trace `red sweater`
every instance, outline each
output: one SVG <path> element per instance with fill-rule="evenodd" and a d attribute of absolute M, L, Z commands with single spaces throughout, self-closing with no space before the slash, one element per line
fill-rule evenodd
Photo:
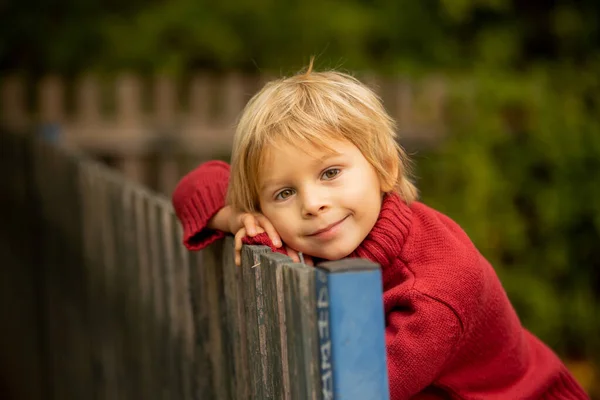
<path fill-rule="evenodd" d="M 391 400 L 414 398 L 499 399 L 585 399 L 589 398 L 554 353 L 538 339 L 522 327 L 493 268 L 478 251 L 461 228 L 448 217 L 418 202 L 407 205 L 394 193 L 385 196 L 379 218 L 371 232 L 351 256 L 369 259 L 381 265 L 383 279 L 387 358 Z M 184 244 L 191 250 L 200 250 L 225 234 L 207 228 L 207 221 L 224 205 L 230 167 L 224 162 L 210 162 L 202 165 L 182 179 L 173 195 L 173 204 L 184 229 Z M 264 233 L 246 242 L 253 244 L 271 245 L 268 237 Z"/>

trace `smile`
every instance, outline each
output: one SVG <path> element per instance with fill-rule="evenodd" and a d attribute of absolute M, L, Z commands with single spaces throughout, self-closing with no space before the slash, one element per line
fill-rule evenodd
<path fill-rule="evenodd" d="M 338 230 L 336 229 L 349 217 L 347 216 L 342 219 L 325 227 L 314 232 L 307 236 L 316 237 L 328 236 L 329 234 L 333 234 L 334 232 Z"/>

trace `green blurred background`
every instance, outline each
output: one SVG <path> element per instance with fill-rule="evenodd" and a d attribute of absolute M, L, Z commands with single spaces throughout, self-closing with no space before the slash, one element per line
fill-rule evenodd
<path fill-rule="evenodd" d="M 289 74 L 301 68 L 316 54 L 316 69 L 335 68 L 383 77 L 401 76 L 416 79 L 436 74 L 448 82 L 445 135 L 435 146 L 410 148 L 423 200 L 458 221 L 495 267 L 524 324 L 560 354 L 590 393 L 600 397 L 600 309 L 600 27 L 600 1 L 421 0 L 303 1 L 244 0 L 226 1 L 184 0 L 122 1 L 108 0 L 21 0 L 0 3 L 0 74 L 18 72 L 33 80 L 50 73 L 72 78 L 90 72 L 109 76 L 126 70 L 141 74 L 165 74 L 181 79 L 201 69 L 215 72 L 240 71 L 249 74 Z"/>

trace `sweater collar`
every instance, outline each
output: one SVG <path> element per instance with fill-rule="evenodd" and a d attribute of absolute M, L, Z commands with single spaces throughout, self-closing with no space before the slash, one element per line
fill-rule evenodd
<path fill-rule="evenodd" d="M 395 193 L 389 193 L 384 196 L 381 210 L 378 219 L 371 231 L 359 246 L 349 257 L 358 258 L 365 258 L 377 263 L 383 268 L 387 267 L 400 253 L 408 235 L 412 217 L 412 212 L 409 206 Z"/>

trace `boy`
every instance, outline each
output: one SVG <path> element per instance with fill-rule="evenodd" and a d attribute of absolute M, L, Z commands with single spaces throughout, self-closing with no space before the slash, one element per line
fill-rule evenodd
<path fill-rule="evenodd" d="M 297 261 L 299 251 L 317 260 L 335 260 L 347 257 L 359 257 L 369 259 L 381 265 L 383 279 L 387 358 L 391 398 L 532 399 L 584 399 L 588 397 L 552 351 L 522 327 L 492 267 L 480 254 L 459 226 L 447 217 L 417 201 L 417 192 L 409 177 L 407 156 L 397 143 L 394 124 L 375 94 L 355 79 L 339 72 L 312 72 L 312 64 L 305 73 L 269 83 L 250 100 L 241 117 L 234 139 L 231 168 L 223 162 L 210 162 L 202 165 L 182 179 L 172 196 L 175 209 L 184 229 L 184 242 L 189 250 L 202 249 L 228 232 L 236 234 L 236 263 L 242 243 L 270 245 L 273 250 L 288 254 Z"/>

